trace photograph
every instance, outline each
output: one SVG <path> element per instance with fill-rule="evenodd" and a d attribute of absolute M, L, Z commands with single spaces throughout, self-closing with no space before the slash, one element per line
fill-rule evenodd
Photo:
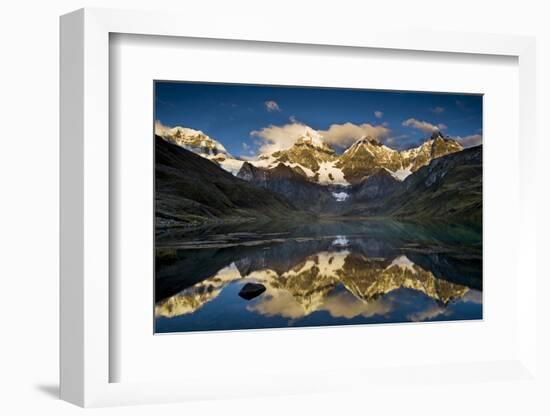
<path fill-rule="evenodd" d="M 545 2 L 486 2 L 467 0 L 451 4 L 436 0 L 367 2 L 353 1 L 320 2 L 231 0 L 171 1 L 89 0 L 85 2 L 22 0 L 3 3 L 0 28 L 5 63 L 1 67 L 4 139 L 2 150 L 2 330 L 2 415 L 82 416 L 87 408 L 92 416 L 149 416 L 155 412 L 207 416 L 267 416 L 359 414 L 442 416 L 487 415 L 550 416 L 550 301 L 550 280 L 545 258 L 550 250 L 550 177 L 547 117 L 550 113 L 550 26 Z"/>
<path fill-rule="evenodd" d="M 154 333 L 171 333 L 447 321 L 483 320 L 483 220 L 483 165 L 482 160 L 483 94 L 403 91 L 307 86 L 260 85 L 154 80 L 154 92 L 154 213 Z"/>

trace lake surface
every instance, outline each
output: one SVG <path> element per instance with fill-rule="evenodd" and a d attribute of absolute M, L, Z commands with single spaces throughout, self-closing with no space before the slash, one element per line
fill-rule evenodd
<path fill-rule="evenodd" d="M 246 224 L 157 234 L 156 245 L 155 310 L 155 333 L 177 332 L 386 323 L 433 321 L 482 319 L 482 228 L 462 225 L 437 224 L 428 226 L 381 220 L 377 221 L 327 221 L 305 224 L 282 223 Z M 266 289 L 247 300 L 238 294 L 247 283 L 260 284 Z"/>

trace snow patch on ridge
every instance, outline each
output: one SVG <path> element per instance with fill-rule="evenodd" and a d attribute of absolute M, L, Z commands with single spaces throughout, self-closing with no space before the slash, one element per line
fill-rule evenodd
<path fill-rule="evenodd" d="M 400 268 L 402 270 L 408 270 L 415 274 L 418 272 L 414 269 L 414 264 L 408 257 L 404 255 L 399 255 L 401 256 L 396 257 L 392 262 L 386 269 L 386 270 L 392 268 L 390 267 L 396 266 Z"/>
<path fill-rule="evenodd" d="M 335 166 L 336 160 L 331 162 L 323 162 L 319 164 L 320 167 L 318 172 L 319 174 L 319 184 L 336 184 L 346 186 L 351 185 L 344 179 L 344 174 L 341 169 Z"/>
<path fill-rule="evenodd" d="M 215 159 L 220 166 L 221 167 L 225 170 L 236 176 L 244 163 L 244 161 L 231 158 L 224 158 L 226 159 L 222 160 Z"/>
<path fill-rule="evenodd" d="M 392 172 L 392 176 L 401 181 L 404 181 L 407 177 L 413 173 L 410 169 L 406 168 L 408 169 L 399 169 L 394 172 Z"/>
<path fill-rule="evenodd" d="M 249 163 L 256 167 L 261 168 L 269 168 L 274 167 L 276 163 L 276 159 L 273 156 L 269 155 L 269 157 L 264 157 L 254 160 L 248 160 Z"/>
<path fill-rule="evenodd" d="M 298 167 L 303 170 L 306 175 L 310 178 L 314 176 L 314 172 L 310 169 L 305 167 L 302 165 L 298 163 L 283 163 L 287 166 L 294 168 Z"/>
<path fill-rule="evenodd" d="M 348 199 L 349 196 L 350 195 L 345 192 L 341 191 L 343 192 L 332 192 L 333 197 L 335 198 L 337 202 L 343 202 Z"/>
<path fill-rule="evenodd" d="M 336 240 L 333 240 L 332 245 L 336 246 L 340 246 L 343 247 L 349 245 L 349 241 L 346 236 L 338 236 L 334 239 Z"/>
<path fill-rule="evenodd" d="M 411 165 L 405 169 L 404 167 L 395 171 L 392 171 L 386 168 L 385 169 L 392 177 L 399 181 L 404 181 L 407 177 L 413 173 L 410 169 Z"/>

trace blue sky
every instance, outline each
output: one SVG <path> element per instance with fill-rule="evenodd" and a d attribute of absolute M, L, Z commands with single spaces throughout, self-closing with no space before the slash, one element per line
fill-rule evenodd
<path fill-rule="evenodd" d="M 372 135 L 391 148 L 402 149 L 413 147 L 423 142 L 433 129 L 440 129 L 444 135 L 459 138 L 466 147 L 480 143 L 482 132 L 482 97 L 478 95 L 381 91 L 371 90 L 266 86 L 258 86 L 238 84 L 214 84 L 156 81 L 155 86 L 155 119 L 167 127 L 180 126 L 196 129 L 219 141 L 235 156 L 251 156 L 260 151 L 270 151 L 290 146 L 300 128 L 306 125 L 320 132 L 339 153 L 363 134 Z"/>

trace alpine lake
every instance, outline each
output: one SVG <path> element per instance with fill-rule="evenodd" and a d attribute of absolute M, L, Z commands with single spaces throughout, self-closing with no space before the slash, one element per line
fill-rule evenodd
<path fill-rule="evenodd" d="M 480 225 L 407 223 L 386 219 L 348 220 L 344 221 L 327 219 L 309 223 L 281 222 L 232 224 L 157 232 L 155 252 L 155 332 L 159 333 L 369 324 L 482 319 L 482 231 Z"/>

